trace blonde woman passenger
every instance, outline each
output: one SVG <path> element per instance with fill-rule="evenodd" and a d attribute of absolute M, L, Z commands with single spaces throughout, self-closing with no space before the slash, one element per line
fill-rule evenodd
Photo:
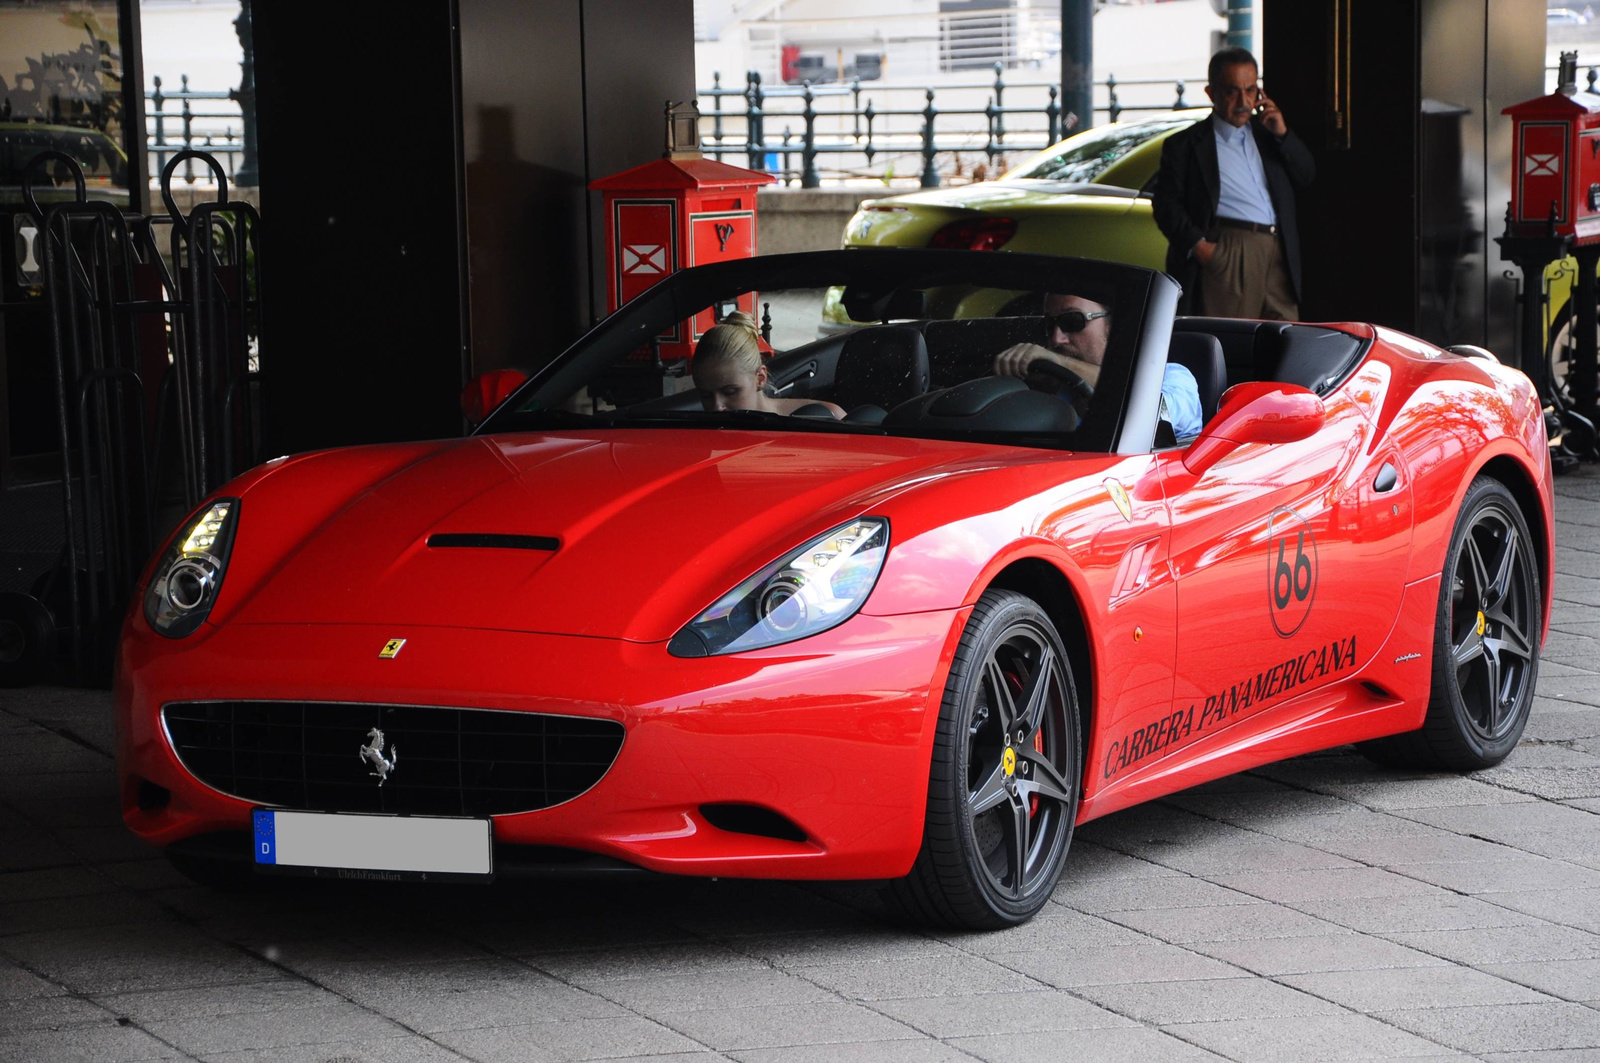
<path fill-rule="evenodd" d="M 691 365 L 694 384 L 706 411 L 753 410 L 787 415 L 802 407 L 820 405 L 826 407 L 836 419 L 844 415 L 842 408 L 832 403 L 806 398 L 780 398 L 766 394 L 768 372 L 762 360 L 755 317 L 738 310 L 728 315 L 723 322 L 704 333 L 695 350 Z"/>

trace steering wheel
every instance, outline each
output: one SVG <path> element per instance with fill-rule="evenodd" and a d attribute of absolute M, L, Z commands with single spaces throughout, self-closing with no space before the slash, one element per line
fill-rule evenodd
<path fill-rule="evenodd" d="M 1029 377 L 1046 377 L 1056 386 L 1052 389 L 1060 396 L 1067 398 L 1080 413 L 1086 408 L 1093 395 L 1093 388 L 1084 379 L 1071 369 L 1045 358 L 1038 358 L 1028 364 L 1027 373 Z"/>

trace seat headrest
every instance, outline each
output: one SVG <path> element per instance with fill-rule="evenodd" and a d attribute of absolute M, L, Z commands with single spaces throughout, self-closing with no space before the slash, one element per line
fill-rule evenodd
<path fill-rule="evenodd" d="M 1227 388 L 1226 363 L 1222 346 L 1217 337 L 1205 332 L 1174 331 L 1169 345 L 1168 358 L 1170 363 L 1180 365 L 1189 370 L 1196 380 L 1200 402 L 1202 423 L 1209 420 L 1215 413 L 1222 394 Z"/>
<path fill-rule="evenodd" d="M 834 375 L 834 401 L 848 410 L 864 405 L 873 405 L 889 409 L 926 392 L 929 381 L 929 361 L 926 343 L 919 329 L 907 326 L 877 326 L 858 330 L 849 335 L 839 352 Z"/>

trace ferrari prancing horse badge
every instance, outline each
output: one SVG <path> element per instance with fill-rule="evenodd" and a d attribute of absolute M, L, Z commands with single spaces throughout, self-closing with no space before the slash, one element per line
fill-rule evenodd
<path fill-rule="evenodd" d="M 405 644 L 407 640 L 402 638 L 388 640 L 380 651 L 379 655 L 380 659 L 392 659 L 396 657 Z"/>

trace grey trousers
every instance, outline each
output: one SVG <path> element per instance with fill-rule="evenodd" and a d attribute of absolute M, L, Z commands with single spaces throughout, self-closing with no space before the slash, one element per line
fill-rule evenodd
<path fill-rule="evenodd" d="M 1276 236 L 1232 227 L 1218 227 L 1211 238 L 1217 243 L 1210 263 L 1201 267 L 1199 301 L 1202 313 L 1206 316 L 1298 320 L 1298 305 L 1290 282 L 1279 241 Z"/>

